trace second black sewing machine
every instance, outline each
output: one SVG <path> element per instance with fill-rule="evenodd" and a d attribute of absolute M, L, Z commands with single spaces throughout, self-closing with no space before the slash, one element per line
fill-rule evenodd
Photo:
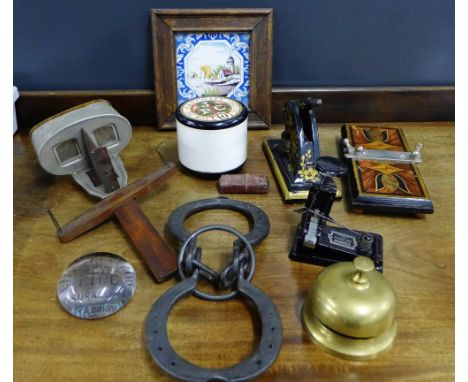
<path fill-rule="evenodd" d="M 383 272 L 383 240 L 381 235 L 374 233 L 359 231 L 342 226 L 330 217 L 330 211 L 338 191 L 332 178 L 345 175 L 347 171 L 346 165 L 338 159 L 331 157 L 320 157 L 319 138 L 317 122 L 313 109 L 323 102 L 319 99 L 308 98 L 303 100 L 289 100 L 284 108 L 285 129 L 282 134 L 280 139 L 269 139 L 264 142 L 264 149 L 273 171 L 285 201 L 298 201 L 306 199 L 305 206 L 297 210 L 303 215 L 296 231 L 289 256 L 292 260 L 326 266 L 336 262 L 351 261 L 357 256 L 365 256 L 373 260 L 376 270 Z M 327 221 L 335 224 L 333 226 L 327 225 Z"/>

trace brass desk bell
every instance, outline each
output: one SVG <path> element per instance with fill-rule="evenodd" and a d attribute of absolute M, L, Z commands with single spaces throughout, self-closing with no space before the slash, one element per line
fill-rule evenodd
<path fill-rule="evenodd" d="M 390 348 L 396 335 L 397 327 L 395 319 L 396 296 L 391 286 L 380 272 L 375 271 L 373 261 L 363 255 L 355 258 L 353 262 L 343 262 L 334 264 L 324 269 L 313 282 L 302 309 L 302 318 L 303 326 L 317 344 L 332 353 L 341 357 L 354 360 L 360 360 L 371 359 Z"/>

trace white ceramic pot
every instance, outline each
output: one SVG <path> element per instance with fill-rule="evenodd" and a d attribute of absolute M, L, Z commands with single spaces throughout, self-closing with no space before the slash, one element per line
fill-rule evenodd
<path fill-rule="evenodd" d="M 188 169 L 201 175 L 217 175 L 229 172 L 234 172 L 240 169 L 247 159 L 247 134 L 248 110 L 244 105 L 230 98 L 217 96 L 212 96 L 192 99 L 182 104 L 177 108 L 176 115 L 178 154 L 180 163 Z"/>

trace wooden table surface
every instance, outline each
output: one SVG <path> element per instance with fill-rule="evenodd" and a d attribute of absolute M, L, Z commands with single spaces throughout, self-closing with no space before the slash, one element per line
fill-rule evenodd
<path fill-rule="evenodd" d="M 69 176 L 55 177 L 46 173 L 40 168 L 26 132 L 20 132 L 13 138 L 14 144 L 14 373 L 16 381 L 172 381 L 154 364 L 146 348 L 144 326 L 147 315 L 154 301 L 178 280 L 172 279 L 160 284 L 154 281 L 139 255 L 116 221 L 111 220 L 67 244 L 62 244 L 56 235 L 54 227 L 44 209 L 51 208 L 60 223 L 65 224 L 98 201 L 89 196 Z M 271 182 L 270 192 L 265 195 L 232 195 L 233 198 L 253 203 L 266 211 L 271 221 L 270 235 L 256 248 L 257 269 L 252 282 L 271 297 L 278 308 L 283 324 L 283 343 L 280 355 L 274 364 L 259 380 L 265 381 L 448 381 L 454 378 L 454 123 L 390 124 L 403 127 L 410 146 L 422 141 L 424 160 L 420 169 L 434 203 L 435 214 L 420 217 L 358 214 L 347 211 L 343 200 L 333 204 L 332 215 L 337 221 L 356 229 L 380 233 L 384 238 L 384 274 L 396 291 L 398 332 L 393 348 L 374 360 L 362 362 L 345 361 L 325 352 L 312 343 L 301 326 L 300 310 L 309 286 L 322 267 L 289 261 L 288 252 L 300 215 L 292 211 L 299 205 L 286 205 L 282 201 L 261 147 L 266 137 L 279 137 L 282 127 L 276 126 L 268 131 L 249 131 L 249 159 L 244 172 L 268 174 Z M 176 305 L 169 319 L 170 341 L 181 356 L 204 367 L 224 367 L 235 364 L 252 351 L 258 339 L 255 322 L 242 299 L 219 303 L 207 302 L 190 297 Z M 132 300 L 123 310 L 107 318 L 91 321 L 77 319 L 63 310 L 57 301 L 56 288 L 60 275 L 72 261 L 83 255 L 98 251 L 112 252 L 124 257 L 136 268 L 137 290 Z M 176 249 L 177 244 L 164 228 L 171 211 L 182 203 L 217 196 L 215 181 L 202 180 L 179 172 L 164 185 L 140 201 L 140 206 L 154 225 Z M 175 132 L 157 132 L 148 127 L 137 127 L 128 147 L 121 154 L 131 182 L 162 166 L 154 149 L 160 141 L 166 142 L 163 152 L 168 159 L 176 160 Z M 187 223 L 189 231 L 214 222 L 228 224 L 246 233 L 249 225 L 239 213 L 227 211 L 208 211 L 192 216 Z M 229 256 L 232 240 L 229 235 L 208 234 L 203 237 L 204 261 L 219 269 Z M 320 129 L 321 155 L 337 155 L 336 140 L 339 135 L 339 125 L 322 125 Z"/>

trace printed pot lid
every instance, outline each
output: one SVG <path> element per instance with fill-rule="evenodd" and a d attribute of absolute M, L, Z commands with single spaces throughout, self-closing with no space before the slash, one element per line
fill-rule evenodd
<path fill-rule="evenodd" d="M 245 121 L 248 115 L 248 110 L 244 105 L 237 101 L 227 97 L 215 96 L 209 96 L 192 99 L 178 106 L 176 113 L 176 119 L 181 123 L 187 126 L 200 129 L 222 129 L 236 126 Z"/>

